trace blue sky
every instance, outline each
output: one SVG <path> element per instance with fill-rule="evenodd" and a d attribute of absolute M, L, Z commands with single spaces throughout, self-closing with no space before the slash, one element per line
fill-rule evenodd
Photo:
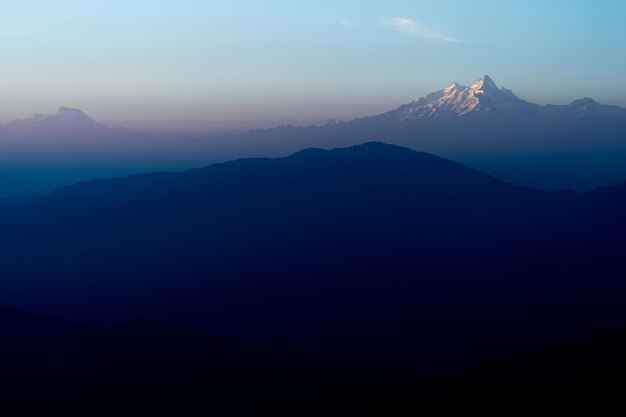
<path fill-rule="evenodd" d="M 52 112 L 61 105 L 79 107 L 103 123 L 147 130 L 215 131 L 277 125 L 283 123 L 306 124 L 334 118 L 348 119 L 383 111 L 457 81 L 467 85 L 486 73 L 524 98 L 542 103 L 563 103 L 588 95 L 601 102 L 626 105 L 626 2 L 618 0 L 430 1 L 346 1 L 178 0 L 113 0 L 103 1 L 3 0 L 0 16 L 0 55 L 3 61 L 0 82 L 0 122 L 38 112 Z"/>

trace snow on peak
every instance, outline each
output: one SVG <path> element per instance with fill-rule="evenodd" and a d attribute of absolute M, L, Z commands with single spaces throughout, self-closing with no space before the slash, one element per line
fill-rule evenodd
<path fill-rule="evenodd" d="M 382 116 L 399 120 L 409 120 L 428 117 L 442 117 L 474 115 L 485 113 L 493 114 L 516 113 L 527 110 L 532 104 L 519 99 L 511 90 L 499 88 L 489 75 L 485 75 L 469 87 L 464 86 L 456 82 L 442 90 L 418 98 L 412 102 Z"/>
<path fill-rule="evenodd" d="M 498 90 L 498 88 L 496 84 L 493 80 L 489 75 L 485 75 L 482 77 L 470 87 L 472 90 L 477 91 L 489 91 Z"/>
<path fill-rule="evenodd" d="M 455 82 L 442 91 L 446 92 L 444 93 L 448 93 L 456 91 L 462 91 L 468 88 L 464 86 L 463 86 L 456 82 Z"/>
<path fill-rule="evenodd" d="M 618 106 L 609 106 L 600 104 L 590 98 L 582 98 L 565 105 L 541 105 L 520 99 L 510 90 L 503 87 L 498 87 L 493 79 L 488 75 L 484 75 L 469 87 L 464 86 L 456 82 L 443 89 L 418 98 L 391 111 L 371 117 L 375 119 L 402 121 L 437 118 L 451 119 L 458 118 L 482 119 L 492 118 L 539 117 L 543 118 L 572 119 L 580 117 L 588 117 L 606 119 L 626 120 L 626 109 Z"/>

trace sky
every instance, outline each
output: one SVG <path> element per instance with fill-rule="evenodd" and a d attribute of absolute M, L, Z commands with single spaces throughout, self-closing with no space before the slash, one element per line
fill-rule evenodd
<path fill-rule="evenodd" d="M 448 0 L 427 1 L 411 0 L 314 0 L 283 1 L 243 0 L 109 0 L 105 1 L 3 0 L 0 16 L 0 56 L 3 60 L 0 81 L 0 123 L 35 113 L 51 113 L 61 106 L 78 107 L 103 124 L 153 132 L 211 133 L 290 124 L 301 125 L 378 114 L 457 81 L 467 86 L 484 74 L 490 74 L 498 84 L 514 90 L 520 97 L 536 102 L 562 104 L 587 95 L 603 103 L 626 105 L 626 33 L 623 29 L 626 5 L 623 0 Z"/>

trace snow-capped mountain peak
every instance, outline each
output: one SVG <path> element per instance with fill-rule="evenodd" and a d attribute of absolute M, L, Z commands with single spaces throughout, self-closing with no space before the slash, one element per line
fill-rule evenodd
<path fill-rule="evenodd" d="M 493 79 L 489 75 L 485 75 L 469 87 L 464 86 L 456 82 L 442 90 L 418 98 L 411 103 L 402 106 L 397 109 L 379 116 L 386 119 L 395 119 L 400 121 L 436 117 L 474 117 L 486 114 L 518 114 L 528 111 L 536 105 L 520 99 L 510 90 L 498 87 Z"/>
<path fill-rule="evenodd" d="M 598 119 L 613 119 L 626 120 L 626 109 L 618 106 L 603 105 L 590 98 L 583 98 L 566 105 L 540 105 L 520 99 L 511 90 L 498 86 L 489 75 L 484 75 L 469 87 L 464 86 L 456 82 L 441 90 L 416 99 L 412 102 L 401 106 L 396 109 L 368 119 L 404 121 L 435 118 L 480 118 L 489 117 L 510 118 L 522 116 L 558 120 L 569 120 L 583 117 Z"/>

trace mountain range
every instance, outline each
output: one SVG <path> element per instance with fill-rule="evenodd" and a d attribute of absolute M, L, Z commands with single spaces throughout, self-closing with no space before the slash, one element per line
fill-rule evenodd
<path fill-rule="evenodd" d="M 566 105 L 540 105 L 520 99 L 510 90 L 498 87 L 490 75 L 485 75 L 469 87 L 463 86 L 455 82 L 444 89 L 426 95 L 383 114 L 367 117 L 366 120 L 391 120 L 399 122 L 435 118 L 469 118 L 500 117 L 506 118 L 525 117 L 548 117 L 552 119 L 597 118 L 608 120 L 626 120 L 626 108 L 600 104 L 590 98 L 583 98 Z M 53 114 L 37 114 L 29 118 L 16 120 L 0 125 L 0 139 L 65 138 L 81 137 L 85 139 L 132 133 L 129 129 L 111 129 L 95 121 L 80 110 L 73 108 L 61 107 Z"/>
<path fill-rule="evenodd" d="M 540 105 L 518 98 L 512 91 L 498 87 L 491 77 L 485 76 L 469 87 L 456 83 L 385 113 L 353 120 L 306 127 L 284 126 L 273 129 L 259 129 L 240 134 L 219 135 L 211 138 L 158 138 L 124 129 L 110 129 L 96 122 L 78 109 L 61 108 L 53 115 L 41 115 L 0 125 L 0 197 L 39 194 L 82 180 L 161 170 L 180 170 L 243 157 L 284 156 L 307 147 L 331 148 L 358 144 L 367 141 L 381 141 L 441 155 L 516 184 L 547 190 L 570 188 L 580 191 L 588 191 L 599 186 L 620 183 L 626 176 L 626 109 L 616 106 L 602 105 L 589 98 L 578 99 L 567 105 Z"/>
<path fill-rule="evenodd" d="M 430 154 L 379 143 L 332 150 L 310 149 L 279 159 L 244 159 L 179 173 L 157 173 L 81 183 L 44 196 L 0 206 L 0 277 L 0 299 L 40 314 L 99 323 L 109 323 L 138 315 L 223 335 L 278 338 L 310 349 L 356 360 L 373 367 L 422 376 L 446 374 L 507 355 L 626 324 L 624 272 L 626 186 L 605 187 L 583 194 L 571 191 L 545 192 L 510 184 L 460 164 Z"/>

